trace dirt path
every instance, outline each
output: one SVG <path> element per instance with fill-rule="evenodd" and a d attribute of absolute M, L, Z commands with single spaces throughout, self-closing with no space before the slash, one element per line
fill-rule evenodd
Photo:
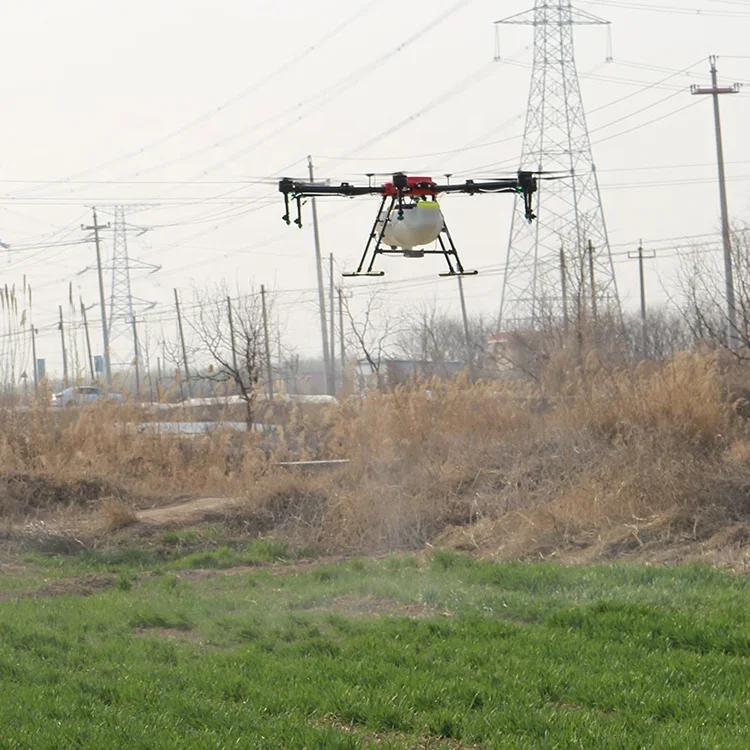
<path fill-rule="evenodd" d="M 32 598 L 55 597 L 65 595 L 76 595 L 89 596 L 112 587 L 117 577 L 113 574 L 88 574 L 82 576 L 53 580 L 41 586 L 28 589 L 23 589 L 0 591 L 0 601 L 25 599 Z"/>
<path fill-rule="evenodd" d="M 224 517 L 237 506 L 238 500 L 231 498 L 201 498 L 169 506 L 137 511 L 137 517 L 140 522 L 155 527 L 177 524 L 195 523 Z"/>

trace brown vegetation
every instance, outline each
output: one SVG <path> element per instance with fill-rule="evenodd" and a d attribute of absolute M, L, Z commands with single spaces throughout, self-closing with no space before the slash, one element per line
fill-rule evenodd
<path fill-rule="evenodd" d="M 444 544 L 504 558 L 562 556 L 586 559 L 638 554 L 666 560 L 702 552 L 746 559 L 750 535 L 750 441 L 742 392 L 747 378 L 740 363 L 722 361 L 718 354 L 684 353 L 663 362 L 609 365 L 593 351 L 581 362 L 560 351 L 549 358 L 538 383 L 495 380 L 471 385 L 465 380 L 420 382 L 346 401 L 315 414 L 292 415 L 273 437 L 226 432 L 195 438 L 140 434 L 123 408 L 96 405 L 75 414 L 58 414 L 40 408 L 2 415 L 0 509 L 5 517 L 40 516 L 56 507 L 98 508 L 110 531 L 137 522 L 131 507 L 173 506 L 176 495 L 227 497 L 222 518 L 236 533 L 274 533 L 330 551 L 372 551 Z M 348 458 L 348 465 L 323 474 L 293 473 L 277 464 L 292 458 Z M 26 495 L 14 490 L 22 476 Z"/>

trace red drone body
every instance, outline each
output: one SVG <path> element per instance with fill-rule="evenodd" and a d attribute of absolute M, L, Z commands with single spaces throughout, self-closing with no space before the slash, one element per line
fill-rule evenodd
<path fill-rule="evenodd" d="M 402 188 L 402 194 L 406 196 L 419 197 L 436 197 L 437 193 L 435 189 L 438 186 L 434 182 L 431 177 L 406 177 L 406 188 Z M 386 182 L 382 187 L 384 195 L 391 197 L 397 197 L 399 193 L 399 187 L 393 182 Z"/>

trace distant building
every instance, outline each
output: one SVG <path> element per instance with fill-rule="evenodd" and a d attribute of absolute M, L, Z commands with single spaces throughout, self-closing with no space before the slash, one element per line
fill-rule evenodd
<path fill-rule="evenodd" d="M 365 359 L 358 360 L 356 370 L 356 387 L 360 392 L 380 387 L 385 388 L 392 388 L 404 383 L 416 376 L 427 378 L 437 377 L 441 379 L 449 379 L 467 370 L 467 365 L 461 361 L 439 362 L 420 360 L 385 358 L 379 362 L 379 372 L 373 372 L 369 362 Z"/>

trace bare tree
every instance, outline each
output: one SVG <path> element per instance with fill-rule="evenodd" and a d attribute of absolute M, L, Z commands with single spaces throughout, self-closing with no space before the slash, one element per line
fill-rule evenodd
<path fill-rule="evenodd" d="M 650 308 L 644 325 L 640 313 L 631 312 L 623 316 L 622 336 L 628 360 L 635 361 L 650 359 L 659 360 L 667 359 L 680 351 L 690 348 L 695 341 L 691 328 L 687 323 L 683 313 L 678 307 L 669 308 L 663 306 Z"/>
<path fill-rule="evenodd" d="M 680 284 L 682 296 L 681 311 L 685 322 L 695 340 L 724 348 L 729 348 L 729 319 L 726 307 L 726 297 L 723 265 L 718 253 L 708 253 L 705 246 L 696 246 L 693 253 L 680 270 Z M 732 260 L 735 294 L 736 326 L 735 335 L 741 346 L 732 349 L 733 356 L 741 360 L 750 360 L 750 236 L 750 227 L 741 225 L 732 228 Z"/>
<path fill-rule="evenodd" d="M 253 427 L 259 393 L 267 362 L 261 295 L 253 290 L 248 294 L 229 295 L 226 285 L 222 284 L 212 290 L 194 291 L 195 313 L 186 319 L 194 335 L 196 349 L 195 356 L 196 363 L 208 357 L 208 363 L 202 367 L 195 367 L 194 378 L 216 384 L 232 383 L 245 406 L 248 429 Z M 267 316 L 272 320 L 273 295 L 266 294 Z"/>
<path fill-rule="evenodd" d="M 363 309 L 358 313 L 353 310 L 351 298 L 346 295 L 342 301 L 349 325 L 349 346 L 361 355 L 375 379 L 378 388 L 383 388 L 386 380 L 383 366 L 388 355 L 394 348 L 394 343 L 399 331 L 399 327 L 381 292 L 377 289 L 367 299 Z"/>
<path fill-rule="evenodd" d="M 468 320 L 469 338 L 468 343 L 462 320 L 438 309 L 434 303 L 417 309 L 403 316 L 402 325 L 394 342 L 395 351 L 405 358 L 430 364 L 430 370 L 438 374 L 449 375 L 448 363 L 462 363 L 467 366 L 471 361 L 480 368 L 486 352 L 487 342 L 491 331 L 485 320 L 481 315 Z"/>

